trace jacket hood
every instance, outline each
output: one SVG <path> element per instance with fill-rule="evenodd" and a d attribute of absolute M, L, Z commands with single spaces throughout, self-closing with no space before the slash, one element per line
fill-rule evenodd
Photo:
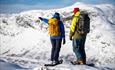
<path fill-rule="evenodd" d="M 53 18 L 56 18 L 60 20 L 60 14 L 56 12 L 53 16 Z"/>

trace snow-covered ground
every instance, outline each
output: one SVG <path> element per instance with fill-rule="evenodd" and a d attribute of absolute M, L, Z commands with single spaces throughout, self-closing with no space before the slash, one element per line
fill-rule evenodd
<path fill-rule="evenodd" d="M 66 33 L 66 44 L 62 46 L 62 48 L 60 54 L 60 59 L 62 59 L 64 60 L 63 64 L 58 65 L 49 69 L 54 70 L 115 70 L 115 24 L 115 6 L 110 4 L 91 5 L 89 4 L 79 3 L 75 3 L 74 5 L 60 9 L 42 10 L 38 10 L 28 11 L 22 12 L 18 14 L 0 14 L 0 60 L 4 60 L 4 61 L 18 65 L 23 68 L 27 68 L 35 70 L 39 70 L 43 65 L 44 63 L 48 63 L 50 60 L 50 56 L 51 46 L 49 37 L 47 29 L 47 25 L 41 23 L 45 23 L 41 21 L 38 18 L 39 16 L 49 18 L 51 18 L 54 13 L 54 12 L 58 12 L 61 14 L 62 18 L 62 21 L 64 18 L 64 22 Z M 87 37 L 86 42 L 86 48 L 85 48 L 87 56 L 87 63 L 89 64 L 93 63 L 95 65 L 93 66 L 79 65 L 73 66 L 75 65 L 71 65 L 70 60 L 75 60 L 75 58 L 74 54 L 72 50 L 72 43 L 69 39 L 69 29 L 71 22 L 71 20 L 65 18 L 67 17 L 71 17 L 72 13 L 72 11 L 74 7 L 78 7 L 82 10 L 84 10 L 88 12 L 91 20 L 90 27 L 91 30 Z M 5 66 L 6 64 L 3 65 L 2 61 L 0 61 L 0 66 Z M 34 21 L 38 20 L 37 21 L 37 22 Z"/>
<path fill-rule="evenodd" d="M 16 64 L 6 62 L 2 60 L 0 60 L 0 70 L 33 70 L 29 68 L 30 69 L 26 68 L 23 68 Z"/>

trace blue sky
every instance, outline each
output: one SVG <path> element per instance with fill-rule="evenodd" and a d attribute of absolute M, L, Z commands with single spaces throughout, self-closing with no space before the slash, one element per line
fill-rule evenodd
<path fill-rule="evenodd" d="M 38 4 L 42 5 L 40 4 L 45 5 L 51 5 L 60 4 L 58 5 L 66 4 L 70 4 L 75 2 L 77 0 L 0 0 L 0 4 L 10 4 L 8 5 L 13 4 L 18 4 L 31 5 L 40 5 Z"/>
<path fill-rule="evenodd" d="M 42 9 L 58 8 L 60 8 L 68 6 L 80 1 L 82 2 L 94 4 L 106 3 L 110 3 L 115 4 L 115 0 L 0 0 L 0 13 L 14 13 L 23 11 L 27 10 Z"/>

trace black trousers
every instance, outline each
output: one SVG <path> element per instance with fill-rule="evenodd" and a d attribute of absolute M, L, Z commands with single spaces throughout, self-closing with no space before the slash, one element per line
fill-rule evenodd
<path fill-rule="evenodd" d="M 51 61 L 58 61 L 59 59 L 59 51 L 60 53 L 62 39 L 54 39 L 50 38 L 52 46 L 51 55 Z"/>

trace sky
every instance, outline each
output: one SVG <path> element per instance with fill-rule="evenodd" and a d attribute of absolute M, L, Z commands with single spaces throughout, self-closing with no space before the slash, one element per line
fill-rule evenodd
<path fill-rule="evenodd" d="M 30 10 L 45 9 L 58 8 L 62 8 L 68 6 L 69 6 L 77 2 L 81 2 L 93 4 L 108 3 L 110 3 L 115 4 L 115 0 L 0 0 L 0 13 L 12 13 L 21 12 L 26 10 Z"/>

